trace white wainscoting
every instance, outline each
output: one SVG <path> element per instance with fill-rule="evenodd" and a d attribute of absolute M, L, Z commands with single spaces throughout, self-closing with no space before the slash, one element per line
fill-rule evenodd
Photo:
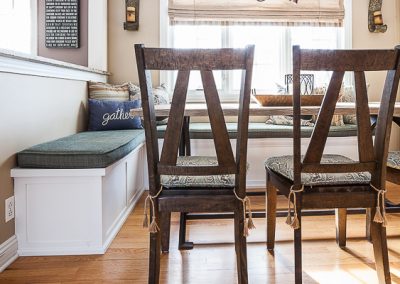
<path fill-rule="evenodd" d="M 265 173 L 264 162 L 268 157 L 284 155 L 291 155 L 293 152 L 292 139 L 286 138 L 268 138 L 264 139 L 248 139 L 248 162 L 250 166 L 247 177 L 247 188 L 265 188 Z M 340 154 L 356 160 L 358 159 L 358 155 L 357 136 L 352 137 L 329 137 L 325 149 L 324 153 L 329 154 Z M 215 155 L 213 140 L 207 139 L 191 139 L 191 147 L 192 155 Z M 302 138 L 302 153 L 304 153 L 310 140 L 309 138 Z M 235 150 L 236 140 L 231 140 L 232 146 Z"/>
<path fill-rule="evenodd" d="M 18 240 L 18 253 L 22 256 L 61 255 L 104 254 L 145 189 L 147 183 L 145 179 L 147 170 L 144 143 L 127 156 L 106 168 L 88 169 L 13 169 L 10 174 L 14 178 L 16 221 L 16 233 Z"/>

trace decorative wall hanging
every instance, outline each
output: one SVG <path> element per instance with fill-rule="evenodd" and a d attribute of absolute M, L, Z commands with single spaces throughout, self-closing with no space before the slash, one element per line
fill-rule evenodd
<path fill-rule="evenodd" d="M 45 0 L 45 42 L 47 48 L 79 48 L 79 32 L 80 28 L 79 23 L 79 0 Z"/>
<path fill-rule="evenodd" d="M 373 32 L 378 33 L 378 32 L 382 33 L 386 32 L 388 26 L 383 24 L 383 19 L 381 9 L 383 0 L 371 0 L 369 1 L 368 20 L 368 27 L 370 32 Z"/>
<path fill-rule="evenodd" d="M 126 0 L 126 21 L 124 24 L 124 29 L 127 30 L 138 30 L 139 24 L 139 0 Z"/>

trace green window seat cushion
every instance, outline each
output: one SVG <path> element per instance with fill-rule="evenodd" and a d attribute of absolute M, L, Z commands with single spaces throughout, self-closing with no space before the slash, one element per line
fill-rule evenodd
<path fill-rule="evenodd" d="M 390 151 L 388 154 L 388 158 L 387 165 L 388 167 L 400 170 L 400 151 Z"/>
<path fill-rule="evenodd" d="M 292 126 L 284 125 L 274 125 L 261 122 L 253 122 L 249 124 L 249 138 L 292 138 Z M 193 123 L 190 123 L 190 137 L 193 139 L 212 139 L 212 133 L 210 123 L 204 123 L 197 122 Z M 340 137 L 357 136 L 357 125 L 345 124 L 345 126 L 331 126 L 329 134 L 330 137 Z M 237 132 L 237 123 L 226 123 L 229 135 L 231 139 L 236 138 Z M 301 129 L 302 137 L 310 137 L 314 127 L 304 126 Z M 158 126 L 158 133 L 159 137 L 163 137 L 166 129 L 166 125 Z"/>
<path fill-rule="evenodd" d="M 132 130 L 94 131 L 83 132 L 65 137 L 52 141 L 36 145 L 22 151 L 17 154 L 18 166 L 22 168 L 40 168 L 63 169 L 98 168 L 103 168 L 108 166 L 127 155 L 145 141 L 144 129 Z"/>
<path fill-rule="evenodd" d="M 164 187 L 169 188 L 184 188 L 193 187 L 200 188 L 219 187 L 230 188 L 234 187 L 235 183 L 235 175 L 231 174 L 224 175 L 197 176 L 166 175 L 161 175 L 161 183 Z M 184 156 L 182 157 L 178 157 L 177 162 L 177 166 L 189 166 L 193 167 L 200 166 L 218 166 L 217 157 L 199 156 Z"/>
<path fill-rule="evenodd" d="M 302 184 L 307 186 L 330 185 L 353 184 L 369 184 L 371 179 L 370 173 L 366 172 L 355 172 L 353 173 L 302 173 L 301 178 Z M 293 155 L 287 155 L 285 156 L 281 156 L 268 158 L 265 162 L 265 167 L 293 181 Z M 324 164 L 351 163 L 355 161 L 347 157 L 340 155 L 327 154 L 322 156 L 321 163 Z"/>

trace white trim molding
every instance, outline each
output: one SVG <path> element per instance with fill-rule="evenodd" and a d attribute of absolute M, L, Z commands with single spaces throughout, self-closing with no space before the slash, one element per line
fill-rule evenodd
<path fill-rule="evenodd" d="M 88 67 L 101 70 L 108 70 L 108 61 L 107 57 L 108 53 L 108 26 L 107 19 L 108 21 L 107 10 L 107 0 L 89 0 L 88 3 Z"/>
<path fill-rule="evenodd" d="M 107 72 L 89 68 L 56 60 L 9 51 L 0 49 L 0 72 L 37 76 L 44 77 L 57 78 L 73 80 L 106 82 L 108 74 Z"/>
<path fill-rule="evenodd" d="M 18 258 L 18 252 L 17 254 L 18 246 L 17 239 L 15 235 L 0 245 L 0 273 L 4 271 L 8 266 Z"/>

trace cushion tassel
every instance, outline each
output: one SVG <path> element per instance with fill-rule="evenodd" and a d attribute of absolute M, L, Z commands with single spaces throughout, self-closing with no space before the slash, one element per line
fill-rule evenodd
<path fill-rule="evenodd" d="M 149 227 L 148 222 L 147 207 L 147 203 L 150 198 L 151 198 L 150 195 L 148 195 L 145 200 L 144 207 L 144 213 L 143 224 L 143 228 L 147 228 Z"/>
<path fill-rule="evenodd" d="M 243 235 L 244 237 L 248 237 L 249 235 L 249 229 L 248 222 L 246 219 L 244 222 L 244 230 Z"/>
<path fill-rule="evenodd" d="M 290 226 L 292 225 L 293 221 L 292 222 L 291 209 L 291 198 L 292 192 L 291 190 L 288 198 L 288 212 L 287 216 L 286 221 L 285 223 Z"/>
<path fill-rule="evenodd" d="M 293 222 L 289 225 L 295 230 L 296 230 L 300 228 L 299 220 L 296 212 L 294 215 Z"/>
<path fill-rule="evenodd" d="M 157 224 L 156 219 L 153 215 L 152 221 L 149 227 L 149 232 L 152 233 L 156 233 L 160 230 Z"/>
<path fill-rule="evenodd" d="M 386 227 L 387 223 L 386 211 L 385 204 L 385 195 L 386 191 L 377 189 L 376 187 L 371 184 L 371 187 L 375 190 L 376 190 L 378 195 L 377 202 L 376 210 L 373 222 L 380 223 L 381 223 L 383 227 Z"/>
<path fill-rule="evenodd" d="M 148 226 L 148 218 L 147 213 L 148 212 L 144 213 L 143 226 L 143 228 L 148 228 L 149 224 Z"/>
<path fill-rule="evenodd" d="M 143 224 L 143 228 L 148 228 L 149 232 L 152 233 L 156 233 L 160 230 L 157 224 L 155 214 L 154 216 L 155 208 L 154 201 L 153 199 L 157 198 L 161 192 L 163 188 L 162 185 L 158 193 L 154 196 L 151 196 L 149 193 L 145 200 L 144 209 L 144 215 Z M 150 202 L 152 211 L 153 212 L 152 221 L 149 226 L 148 222 L 148 218 L 147 211 L 148 201 Z"/>
<path fill-rule="evenodd" d="M 252 219 L 251 203 L 249 198 L 247 196 L 244 198 L 243 199 L 241 198 L 237 195 L 235 190 L 234 189 L 234 194 L 237 199 L 242 202 L 243 206 L 243 214 L 244 222 L 243 235 L 244 237 L 248 237 L 249 235 L 249 230 L 254 229 L 256 228 Z M 249 217 L 247 221 L 247 218 L 247 209 L 249 212 Z"/>
<path fill-rule="evenodd" d="M 247 197 L 245 198 L 247 202 L 247 209 L 249 213 L 248 214 L 248 228 L 249 230 L 256 229 L 256 227 L 253 221 L 251 206 L 251 202 L 249 198 Z"/>
<path fill-rule="evenodd" d="M 302 186 L 300 190 L 294 190 L 293 187 L 295 186 L 292 186 L 288 197 L 288 214 L 286 220 L 286 224 L 287 224 L 293 228 L 295 230 L 299 229 L 300 227 L 300 223 L 298 217 L 297 210 L 297 206 L 296 193 L 304 191 L 304 186 Z M 292 209 L 291 202 L 291 198 L 293 195 L 293 209 L 294 213 L 293 218 L 292 220 L 291 213 Z"/>

